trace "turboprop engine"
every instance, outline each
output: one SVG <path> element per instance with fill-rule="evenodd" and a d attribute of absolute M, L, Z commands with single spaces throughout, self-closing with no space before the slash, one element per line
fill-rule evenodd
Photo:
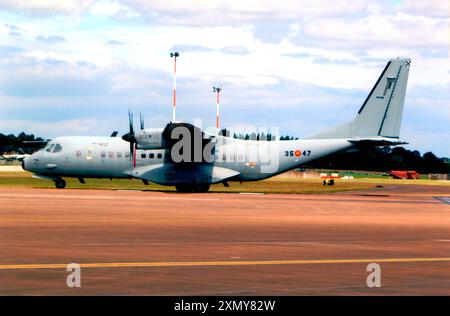
<path fill-rule="evenodd" d="M 148 128 L 139 131 L 135 133 L 135 140 L 137 149 L 165 149 L 168 145 L 165 140 L 163 136 L 164 128 Z"/>

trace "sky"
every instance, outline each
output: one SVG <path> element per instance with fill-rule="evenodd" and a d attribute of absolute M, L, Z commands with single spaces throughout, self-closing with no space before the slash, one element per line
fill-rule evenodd
<path fill-rule="evenodd" d="M 144 114 L 146 127 L 163 127 L 172 117 L 172 50 L 180 53 L 177 64 L 177 120 L 190 122 L 203 118 L 203 127 L 213 126 L 215 122 L 215 97 L 211 87 L 221 85 L 221 127 L 278 128 L 281 134 L 302 137 L 353 119 L 388 60 L 399 56 L 412 58 L 400 139 L 409 143 L 408 149 L 417 149 L 422 153 L 431 151 L 440 156 L 450 156 L 450 3 L 445 0 L 387 0 L 383 1 L 361 0 L 348 1 L 340 0 L 150 0 L 0 0 L 0 133 L 25 132 L 48 138 L 70 135 L 108 135 L 115 130 L 125 134 L 128 127 L 127 109 Z"/>

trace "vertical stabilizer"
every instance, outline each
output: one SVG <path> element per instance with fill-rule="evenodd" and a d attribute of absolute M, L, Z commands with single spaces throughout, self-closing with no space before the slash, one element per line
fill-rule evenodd
<path fill-rule="evenodd" d="M 383 137 L 398 138 L 403 112 L 406 89 L 411 60 L 408 58 L 397 58 L 389 61 L 364 102 L 354 120 L 349 123 L 334 127 L 324 132 L 308 137 L 309 139 L 322 138 Z"/>

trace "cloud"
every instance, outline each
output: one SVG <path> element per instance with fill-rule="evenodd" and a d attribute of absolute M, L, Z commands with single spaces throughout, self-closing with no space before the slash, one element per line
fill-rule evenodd
<path fill-rule="evenodd" d="M 187 52 L 220 52 L 225 54 L 238 55 L 245 55 L 250 53 L 250 52 L 246 47 L 238 45 L 225 46 L 219 49 L 215 49 L 207 47 L 200 45 L 176 45 L 171 47 L 170 51 Z"/>
<path fill-rule="evenodd" d="M 72 64 L 62 60 L 48 58 L 41 60 L 31 57 L 17 56 L 14 60 L 10 60 L 7 64 L 1 65 L 0 70 L 0 90 L 3 95 L 29 97 L 42 96 L 63 96 L 67 97 L 80 96 L 87 96 L 95 94 L 105 89 L 104 84 L 106 75 L 101 73 L 96 69 L 91 68 L 88 63 L 81 62 L 77 64 Z"/>
<path fill-rule="evenodd" d="M 285 56 L 297 58 L 303 58 L 316 57 L 317 55 L 306 52 L 299 52 L 297 53 L 290 53 L 282 54 Z"/>
<path fill-rule="evenodd" d="M 220 51 L 227 54 L 243 55 L 248 54 L 250 53 L 248 49 L 246 47 L 240 46 L 234 45 L 236 46 L 227 46 L 223 47 Z"/>
<path fill-rule="evenodd" d="M 23 48 L 16 46 L 0 46 L 0 58 L 8 56 L 15 55 L 19 54 L 25 51 Z"/>
<path fill-rule="evenodd" d="M 78 14 L 87 10 L 92 4 L 95 0 L 63 0 L 65 1 L 57 0 L 2 0 L 0 3 L 0 10 L 8 10 L 39 15 L 44 14 Z"/>
<path fill-rule="evenodd" d="M 9 24 L 5 23 L 7 24 L 4 24 L 4 26 L 13 31 L 20 31 L 20 28 L 19 27 L 15 25 Z"/>
<path fill-rule="evenodd" d="M 67 41 L 64 37 L 56 35 L 52 35 L 45 37 L 40 35 L 35 38 L 37 42 L 38 41 L 42 42 L 46 44 L 53 44 L 58 43 L 65 42 Z"/>
<path fill-rule="evenodd" d="M 273 1 L 271 0 L 256 0 L 236 1 L 220 0 L 212 1 L 194 0 L 190 1 L 176 0 L 169 1 L 161 0 L 155 0 L 150 2 L 143 0 L 122 0 L 121 3 L 125 5 L 153 21 L 155 18 L 164 23 L 188 25 L 228 25 L 231 23 L 243 23 L 255 21 L 294 20 L 304 17 L 312 17 L 335 16 L 343 14 L 348 14 L 361 11 L 367 6 L 367 1 L 359 0 L 353 1 L 350 7 L 347 1 L 341 0 L 306 0 L 302 1 L 286 0 Z"/>
<path fill-rule="evenodd" d="M 380 63 L 384 64 L 386 61 L 387 60 L 383 58 L 371 57 L 363 57 L 359 59 L 360 62 L 365 63 L 373 63 L 380 64 Z"/>
<path fill-rule="evenodd" d="M 25 120 L 12 120 L 8 121 L 8 128 L 12 130 L 23 130 L 32 133 L 36 135 L 49 135 L 49 130 L 51 130 L 54 138 L 57 135 L 67 135 L 66 133 L 69 131 L 75 135 L 79 135 L 88 132 L 92 132 L 92 126 L 98 126 L 99 124 L 98 119 L 90 118 L 83 119 L 78 119 L 68 120 L 54 121 L 50 120 L 46 121 L 36 122 Z M 24 126 L 27 128 L 24 130 Z"/>
<path fill-rule="evenodd" d="M 445 1 L 437 0 L 430 0 L 426 1 L 418 0 L 405 0 L 402 7 L 404 11 L 419 15 L 424 15 L 433 17 L 448 18 L 449 16 L 449 3 Z"/>
<path fill-rule="evenodd" d="M 4 27 L 9 30 L 9 35 L 11 36 L 15 36 L 17 37 L 22 36 L 22 29 L 15 25 L 6 23 L 5 25 L 4 23 Z"/>
<path fill-rule="evenodd" d="M 296 43 L 310 42 L 320 47 L 347 49 L 352 48 L 377 48 L 385 46 L 392 48 L 418 48 L 435 47 L 448 48 L 450 36 L 450 19 L 434 19 L 429 17 L 417 16 L 400 13 L 389 15 L 375 13 L 359 18 L 336 18 L 318 19 L 305 24 L 302 32 L 292 40 Z"/>
<path fill-rule="evenodd" d="M 125 43 L 125 42 L 117 40 L 110 40 L 105 43 L 108 45 L 114 46 L 119 45 L 124 45 Z"/>
<path fill-rule="evenodd" d="M 313 60 L 313 63 L 322 64 L 329 64 L 348 65 L 354 65 L 357 63 L 353 60 L 347 59 L 330 59 L 322 57 L 318 57 Z"/>
<path fill-rule="evenodd" d="M 185 52 L 210 52 L 215 51 L 214 49 L 206 47 L 202 45 L 175 45 L 170 48 L 170 51 Z"/>
<path fill-rule="evenodd" d="M 288 37 L 291 32 L 291 28 L 290 21 L 276 21 L 269 23 L 262 21 L 255 21 L 251 24 L 253 24 L 255 37 L 265 42 L 272 43 L 279 43 L 284 39 Z"/>

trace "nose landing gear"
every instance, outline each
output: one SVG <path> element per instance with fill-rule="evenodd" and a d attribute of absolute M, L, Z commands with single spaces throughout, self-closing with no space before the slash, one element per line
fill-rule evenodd
<path fill-rule="evenodd" d="M 61 178 L 57 178 L 59 179 L 54 180 L 55 186 L 56 188 L 60 189 L 64 189 L 66 186 L 66 181 Z"/>

